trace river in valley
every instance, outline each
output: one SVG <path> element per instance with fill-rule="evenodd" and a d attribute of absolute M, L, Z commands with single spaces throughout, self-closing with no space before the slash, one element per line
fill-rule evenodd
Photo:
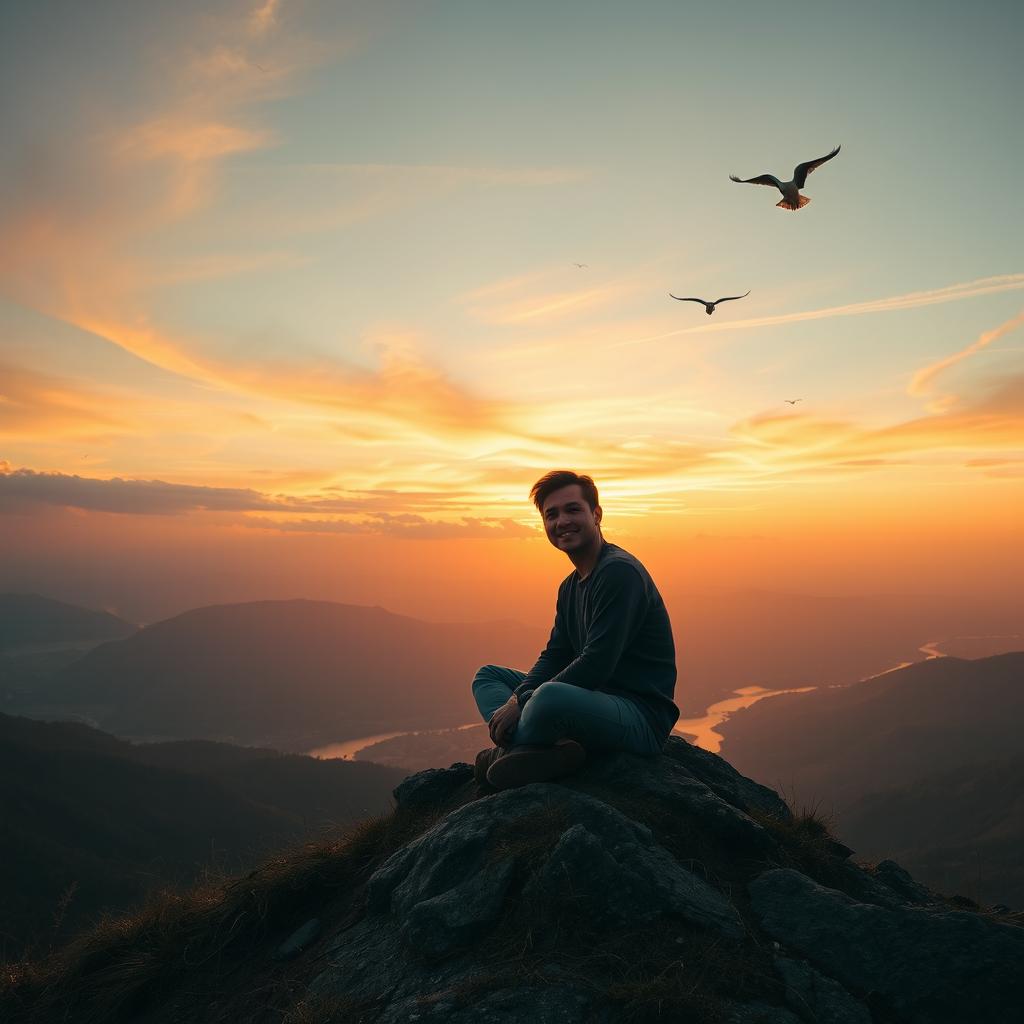
<path fill-rule="evenodd" d="M 734 712 L 747 708 L 761 700 L 782 694 L 810 692 L 818 688 L 814 686 L 775 690 L 754 686 L 748 686 L 733 691 L 733 695 L 709 706 L 702 717 L 690 719 L 680 719 L 672 730 L 706 750 L 717 753 L 721 748 L 724 738 L 718 730 Z M 955 652 L 959 656 L 971 651 L 971 656 L 986 656 L 981 651 L 988 647 L 995 653 L 1015 646 L 1004 641 L 1023 640 L 1020 635 L 952 637 L 948 640 L 929 641 L 917 649 L 927 660 L 943 657 Z M 318 747 L 307 752 L 311 756 L 352 760 L 364 749 L 382 741 L 398 737 L 414 735 L 414 731 L 398 731 L 353 739 Z M 861 682 L 882 677 L 910 665 L 914 662 L 904 661 L 865 678 Z M 483 724 L 478 721 L 458 726 L 458 730 L 469 729 Z M 417 730 L 422 733 L 437 734 L 450 731 L 446 729 Z"/>

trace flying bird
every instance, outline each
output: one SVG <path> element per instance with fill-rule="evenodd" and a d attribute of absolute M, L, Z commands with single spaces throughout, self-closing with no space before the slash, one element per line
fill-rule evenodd
<path fill-rule="evenodd" d="M 820 166 L 837 155 L 841 147 L 837 146 L 826 156 L 799 164 L 794 169 L 792 181 L 783 182 L 773 175 L 767 173 L 748 179 L 742 179 L 734 175 L 729 175 L 733 182 L 773 186 L 781 192 L 783 200 L 776 204 L 780 208 L 796 211 L 811 202 L 810 198 L 799 195 L 799 190 L 805 186 L 807 176 Z"/>
<path fill-rule="evenodd" d="M 669 292 L 670 297 L 679 301 L 690 301 L 699 303 L 704 305 L 707 314 L 710 315 L 714 312 L 716 306 L 720 303 L 727 301 L 731 301 L 743 298 L 750 294 L 750 289 L 748 292 L 737 296 L 729 296 L 720 298 L 714 302 L 710 302 L 701 298 L 693 297 L 679 297 Z"/>
<path fill-rule="evenodd" d="M 803 400 L 799 397 L 798 399 L 792 400 L 786 400 L 784 401 L 788 404 L 794 405 Z"/>
<path fill-rule="evenodd" d="M 588 267 L 588 264 L 584 263 L 574 263 L 573 265 L 578 268 L 582 269 Z"/>

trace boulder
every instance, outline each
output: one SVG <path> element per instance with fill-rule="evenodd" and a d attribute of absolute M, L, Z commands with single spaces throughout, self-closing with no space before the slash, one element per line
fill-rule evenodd
<path fill-rule="evenodd" d="M 473 779 L 473 767 L 465 763 L 459 762 L 446 769 L 428 769 L 412 775 L 403 780 L 393 791 L 393 796 L 397 804 L 408 808 L 434 806 L 441 806 L 453 798 L 461 786 Z"/>
<path fill-rule="evenodd" d="M 915 881 L 907 871 L 894 861 L 890 859 L 886 859 L 877 864 L 872 872 L 872 876 L 908 902 L 919 904 L 931 902 L 935 899 L 933 894 L 923 885 Z"/>
<path fill-rule="evenodd" d="M 929 908 L 884 907 L 858 902 L 845 894 L 820 885 L 794 869 L 773 869 L 762 874 L 749 885 L 753 908 L 766 932 L 786 949 L 801 954 L 825 974 L 862 998 L 869 994 L 896 1019 L 933 1024 L 958 1024 L 969 1020 L 997 1024 L 1019 1022 L 1024 993 L 1024 930 L 971 913 Z"/>
<path fill-rule="evenodd" d="M 785 983 L 787 1001 L 794 1010 L 806 1019 L 824 1024 L 872 1024 L 872 1017 L 866 1006 L 852 996 L 837 982 L 821 974 L 805 961 L 776 956 L 774 963 L 776 970 Z"/>
<path fill-rule="evenodd" d="M 775 850 L 777 845 L 768 831 L 754 820 L 742 809 L 720 796 L 679 761 L 665 757 L 645 758 L 627 754 L 615 754 L 588 765 L 585 771 L 567 780 L 566 784 L 584 786 L 596 783 L 605 788 L 657 799 L 669 810 L 700 819 L 701 825 L 709 835 L 732 845 L 737 854 L 761 855 Z"/>
<path fill-rule="evenodd" d="M 730 804 L 749 813 L 757 812 L 786 821 L 791 820 L 792 814 L 788 806 L 775 791 L 741 774 L 725 759 L 677 736 L 671 736 L 663 748 L 663 754 L 681 764 L 696 778 L 703 782 L 719 796 Z"/>
<path fill-rule="evenodd" d="M 524 887 L 524 896 L 538 898 L 555 905 L 570 906 L 601 928 L 648 922 L 664 914 L 674 914 L 698 926 L 717 931 L 727 938 L 740 939 L 744 931 L 741 919 L 729 900 L 693 873 L 685 869 L 627 819 L 613 820 L 617 812 L 609 811 L 608 828 L 597 835 L 578 823 L 565 832 L 537 875 Z M 623 824 L 635 830 L 631 836 L 621 837 Z"/>
<path fill-rule="evenodd" d="M 482 934 L 499 913 L 513 873 L 527 870 L 512 859 L 498 864 L 492 859 L 500 833 L 515 833 L 515 824 L 556 811 L 575 824 L 561 833 L 538 871 L 524 884 L 523 897 L 566 903 L 587 914 L 597 928 L 629 920 L 648 921 L 667 912 L 735 939 L 744 933 L 738 913 L 723 895 L 675 861 L 668 852 L 656 844 L 650 830 L 596 798 L 566 788 L 537 784 L 499 793 L 461 807 L 384 863 L 368 882 L 368 904 L 373 913 L 389 912 L 405 922 L 404 934 L 423 953 L 444 954 Z M 426 947 L 421 940 L 428 930 L 433 934 Z"/>

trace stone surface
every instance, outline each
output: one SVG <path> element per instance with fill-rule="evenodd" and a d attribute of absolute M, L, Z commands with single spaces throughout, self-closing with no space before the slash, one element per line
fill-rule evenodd
<path fill-rule="evenodd" d="M 478 934 L 498 916 L 512 870 L 497 870 L 488 858 L 497 832 L 508 824 L 557 809 L 576 824 L 564 833 L 525 892 L 542 893 L 545 900 L 571 899 L 600 925 L 637 918 L 646 921 L 666 911 L 735 939 L 744 933 L 738 913 L 724 896 L 680 865 L 654 841 L 651 831 L 598 799 L 566 788 L 537 784 L 499 793 L 459 808 L 383 864 L 368 882 L 368 904 L 373 913 L 389 912 L 407 921 L 423 921 L 412 929 L 419 936 L 428 925 L 436 931 L 431 945 L 440 955 L 465 941 L 464 935 Z"/>
<path fill-rule="evenodd" d="M 439 806 L 451 799 L 459 788 L 474 778 L 472 766 L 459 762 L 446 769 L 428 769 L 409 776 L 394 789 L 393 796 L 398 805 L 408 807 Z"/>
<path fill-rule="evenodd" d="M 1024 930 L 965 912 L 903 907 L 887 908 L 861 903 L 835 890 L 824 888 L 793 869 L 775 869 L 758 876 L 749 886 L 753 907 L 767 933 L 789 950 L 800 953 L 827 975 L 841 982 L 853 995 L 871 995 L 899 1019 L 944 1024 L 983 1019 L 988 1024 L 1017 1024 L 1024 998 Z"/>
<path fill-rule="evenodd" d="M 567 986 L 524 986 L 481 993 L 468 1005 L 459 1006 L 454 997 L 443 990 L 423 997 L 415 997 L 393 1005 L 379 1020 L 379 1024 L 404 1024 L 419 1021 L 437 1024 L 514 1024 L 528 1020 L 532 1024 L 612 1024 L 613 1018 L 603 1014 L 594 1015 L 590 1009 L 594 996 L 581 989 Z"/>
<path fill-rule="evenodd" d="M 319 919 L 313 918 L 300 927 L 275 950 L 274 959 L 281 960 L 291 959 L 314 942 L 320 931 L 321 925 Z"/>
<path fill-rule="evenodd" d="M 907 871 L 894 861 L 886 859 L 877 864 L 872 873 L 875 880 L 880 882 L 908 902 L 913 903 L 926 903 L 934 899 L 933 895 L 926 887 L 915 881 Z"/>
<path fill-rule="evenodd" d="M 793 1009 L 805 1019 L 823 1024 L 872 1024 L 872 1017 L 866 1006 L 852 996 L 837 982 L 821 974 L 805 961 L 776 956 L 774 963 L 776 970 L 786 985 L 786 1000 Z"/>
<path fill-rule="evenodd" d="M 728 1014 L 725 1019 L 726 1024 L 804 1024 L 802 1020 L 787 1009 L 762 1002 L 735 1004 Z"/>
<path fill-rule="evenodd" d="M 671 736 L 663 748 L 664 755 L 680 763 L 691 773 L 727 802 L 749 813 L 756 811 L 787 821 L 793 817 L 788 806 L 775 791 L 741 774 L 725 759 L 677 736 Z"/>
<path fill-rule="evenodd" d="M 414 903 L 408 911 L 401 927 L 403 937 L 409 945 L 425 957 L 437 959 L 458 948 L 467 946 L 477 939 L 483 937 L 500 915 L 503 903 L 515 866 L 512 860 L 487 865 L 483 870 L 451 889 L 427 899 Z"/>
<path fill-rule="evenodd" d="M 643 758 L 627 754 L 616 754 L 590 765 L 580 784 L 595 782 L 609 788 L 620 788 L 656 798 L 669 808 L 700 819 L 702 828 L 720 840 L 730 843 L 738 855 L 762 855 L 773 851 L 778 847 L 771 835 L 740 808 L 733 806 L 676 760 L 665 758 Z M 566 785 L 575 785 L 571 776 Z"/>
<path fill-rule="evenodd" d="M 616 821 L 612 812 L 600 837 L 578 823 L 564 833 L 537 876 L 524 888 L 524 896 L 536 896 L 554 905 L 571 905 L 601 927 L 649 922 L 666 913 L 675 914 L 696 925 L 716 931 L 731 939 L 740 939 L 744 932 L 742 922 L 734 907 L 722 894 L 682 867 L 662 848 L 641 833 L 622 835 L 629 820 Z"/>

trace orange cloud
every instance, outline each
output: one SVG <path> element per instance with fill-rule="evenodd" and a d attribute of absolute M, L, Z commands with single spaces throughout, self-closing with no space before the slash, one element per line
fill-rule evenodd
<path fill-rule="evenodd" d="M 184 341 L 167 335 L 143 323 L 104 322 L 83 311 L 72 320 L 78 326 L 107 339 L 155 365 L 235 393 L 271 398 L 280 402 L 322 407 L 350 417 L 335 428 L 378 441 L 419 436 L 472 436 L 489 432 L 509 438 L 525 436 L 516 422 L 517 405 L 474 397 L 448 379 L 441 371 L 424 363 L 409 351 L 384 351 L 380 371 L 370 372 L 335 361 L 304 364 L 296 360 L 281 363 L 227 361 L 205 355 Z"/>
<path fill-rule="evenodd" d="M 255 35 L 264 35 L 275 27 L 277 22 L 278 12 L 281 5 L 280 0 L 264 0 L 264 2 L 253 9 L 249 16 L 248 22 L 250 31 Z"/>
<path fill-rule="evenodd" d="M 975 451 L 1002 451 L 1024 449 L 1024 377 L 956 411 L 926 416 L 880 428 L 866 428 L 853 422 L 824 420 L 808 415 L 779 416 L 774 414 L 750 419 L 737 425 L 734 432 L 746 445 L 736 454 L 747 458 L 751 468 L 764 475 L 792 472 L 820 472 L 840 466 L 861 467 L 901 460 L 905 464 L 923 464 L 937 455 Z M 1017 405 L 1008 403 L 1006 395 L 1017 395 Z"/>
<path fill-rule="evenodd" d="M 188 119 L 178 114 L 142 123 L 132 128 L 123 140 L 121 151 L 126 157 L 148 160 L 170 157 L 188 163 L 214 161 L 227 156 L 266 145 L 269 137 L 267 133 L 248 130 L 231 124 L 201 119 Z"/>
<path fill-rule="evenodd" d="M 129 431 L 132 425 L 131 415 L 107 394 L 103 394 L 57 377 L 28 370 L 0 362 L 0 436 L 7 439 L 58 436 L 64 438 L 90 438 Z"/>

